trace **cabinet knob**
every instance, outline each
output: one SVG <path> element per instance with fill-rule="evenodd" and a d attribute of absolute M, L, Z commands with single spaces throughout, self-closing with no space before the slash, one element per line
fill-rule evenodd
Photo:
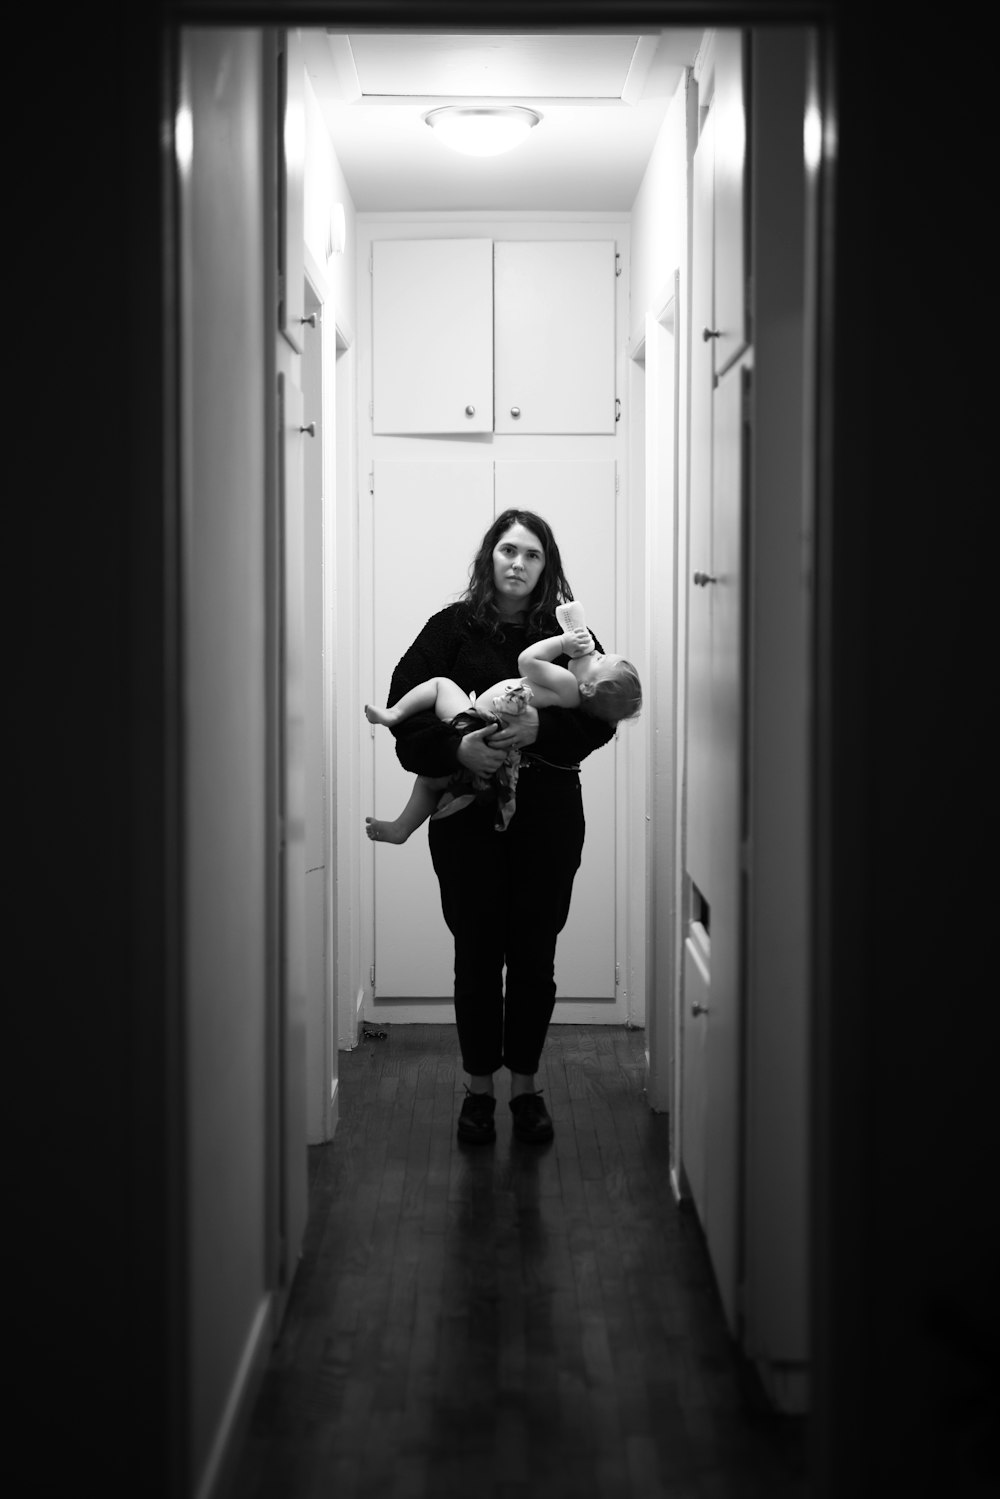
<path fill-rule="evenodd" d="M 719 338 L 721 335 L 721 331 L 707 328 L 704 328 L 702 332 L 703 341 L 707 342 L 713 339 Z"/>
<path fill-rule="evenodd" d="M 300 322 L 305 325 L 308 325 L 314 328 L 317 326 L 317 315 L 315 312 L 301 318 Z"/>
<path fill-rule="evenodd" d="M 316 436 L 316 423 L 314 421 L 299 427 L 300 433 L 306 433 L 312 437 Z"/>
<path fill-rule="evenodd" d="M 708 1013 L 708 1007 L 696 1001 L 691 1004 L 691 1012 L 693 1016 L 696 1016 Z"/>
<path fill-rule="evenodd" d="M 473 417 L 475 414 L 475 406 L 470 404 L 466 406 L 465 410 L 465 414 L 469 417 Z"/>
<path fill-rule="evenodd" d="M 694 585 L 702 587 L 717 582 L 717 578 L 704 572 L 696 571 L 693 576 Z"/>
<path fill-rule="evenodd" d="M 510 409 L 511 418 L 518 419 L 521 413 L 519 406 L 512 406 Z"/>

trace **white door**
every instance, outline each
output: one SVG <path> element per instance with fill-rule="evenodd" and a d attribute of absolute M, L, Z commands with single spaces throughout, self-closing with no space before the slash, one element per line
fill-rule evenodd
<path fill-rule="evenodd" d="M 493 248 L 491 240 L 456 239 L 452 240 L 378 240 L 372 246 L 373 432 L 377 434 L 469 434 L 493 431 Z"/>
<path fill-rule="evenodd" d="M 496 513 L 511 507 L 529 509 L 548 521 L 558 542 L 564 570 L 575 596 L 584 603 L 587 619 L 607 652 L 616 650 L 616 467 L 613 460 L 568 460 L 502 461 L 496 464 Z M 575 879 L 569 920 L 559 939 L 556 956 L 557 1020 L 563 1018 L 559 1006 L 575 999 L 619 1005 L 615 976 L 616 846 L 615 806 L 617 745 L 613 740 L 583 760 L 581 775 L 586 831 L 582 865 Z M 620 1011 L 601 1018 L 625 1020 L 623 1004 Z"/>
<path fill-rule="evenodd" d="M 613 434 L 615 430 L 615 245 L 613 241 L 498 241 L 494 246 L 495 431 L 499 434 Z"/>
<path fill-rule="evenodd" d="M 431 615 L 458 599 L 467 584 L 471 559 L 494 516 L 493 467 L 491 460 L 438 461 L 376 460 L 373 470 L 371 631 L 374 663 L 369 700 L 384 706 L 394 668 Z M 450 999 L 453 992 L 453 952 L 430 859 L 426 824 L 404 846 L 371 845 L 374 869 L 375 988 L 379 999 Z M 374 755 L 374 806 L 357 812 L 362 821 L 366 811 L 382 819 L 397 816 L 411 791 L 413 777 L 398 764 L 392 732 L 382 727 L 371 729 Z"/>

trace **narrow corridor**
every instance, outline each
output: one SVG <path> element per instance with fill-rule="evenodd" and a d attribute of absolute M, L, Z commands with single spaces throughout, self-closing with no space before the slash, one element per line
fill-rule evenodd
<path fill-rule="evenodd" d="M 453 1128 L 464 1086 L 452 1026 L 396 1025 L 340 1057 L 340 1123 L 334 1142 L 310 1152 L 310 1224 L 281 1339 L 271 1355 L 235 1480 L 234 1499 L 483 1499 L 805 1499 L 801 1425 L 767 1413 L 726 1332 L 697 1223 L 672 1197 L 668 1173 L 668 1119 L 650 1112 L 644 1096 L 644 1033 L 619 1027 L 552 1026 L 539 1077 L 557 1132 L 550 1146 L 528 1147 L 512 1141 L 504 1080 L 499 1078 L 496 1145 L 463 1148 Z"/>

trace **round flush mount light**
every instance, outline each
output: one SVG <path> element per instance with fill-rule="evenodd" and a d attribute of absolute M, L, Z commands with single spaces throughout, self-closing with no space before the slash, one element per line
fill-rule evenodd
<path fill-rule="evenodd" d="M 483 157 L 501 154 L 520 144 L 543 117 L 537 112 L 523 106 L 445 106 L 429 112 L 423 119 L 448 146 L 464 154 Z"/>

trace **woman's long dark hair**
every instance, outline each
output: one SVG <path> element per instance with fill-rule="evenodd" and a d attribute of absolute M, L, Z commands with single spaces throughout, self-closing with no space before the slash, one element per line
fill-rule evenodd
<path fill-rule="evenodd" d="M 555 633 L 558 628 L 555 616 L 555 605 L 574 599 L 564 572 L 558 547 L 549 524 L 534 512 L 510 508 L 499 515 L 486 533 L 470 568 L 470 583 L 462 598 L 470 605 L 473 617 L 492 634 L 502 636 L 502 620 L 495 603 L 493 552 L 502 536 L 518 523 L 536 536 L 541 543 L 544 555 L 544 569 L 529 601 L 527 624 L 529 635 L 540 638 Z"/>

